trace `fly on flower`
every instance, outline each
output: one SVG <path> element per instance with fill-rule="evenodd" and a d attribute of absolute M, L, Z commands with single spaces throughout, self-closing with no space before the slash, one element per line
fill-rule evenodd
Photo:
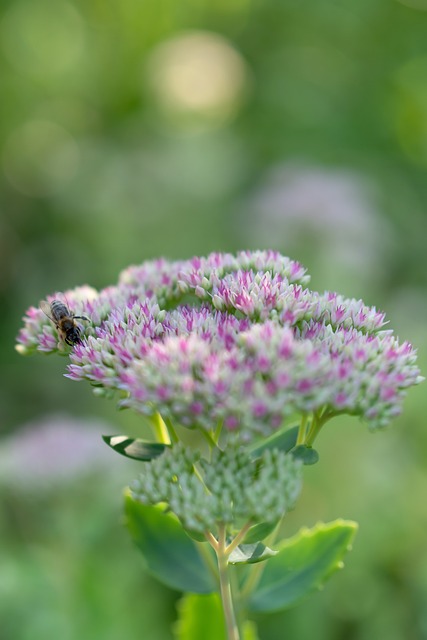
<path fill-rule="evenodd" d="M 89 322 L 88 318 L 84 316 L 78 316 L 73 314 L 65 303 L 55 298 L 51 303 L 45 300 L 40 302 L 40 308 L 50 320 L 54 323 L 60 337 L 67 345 L 72 346 L 81 342 L 81 330 L 75 319 L 81 319 Z"/>

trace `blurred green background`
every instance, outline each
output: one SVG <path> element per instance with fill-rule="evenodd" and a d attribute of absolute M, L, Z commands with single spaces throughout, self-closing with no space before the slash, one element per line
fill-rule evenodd
<path fill-rule="evenodd" d="M 3 0 L 0 11 L 0 365 L 2 369 L 0 392 L 0 640 L 122 640 L 169 640 L 177 595 L 149 578 L 121 523 L 122 488 L 137 474 L 138 465 L 119 459 L 100 442 L 99 433 L 139 433 L 138 418 L 92 396 L 89 387 L 62 378 L 66 360 L 46 357 L 20 358 L 12 349 L 24 310 L 50 293 L 87 283 L 100 288 L 116 282 L 119 269 L 159 255 L 174 259 L 244 248 L 275 248 L 308 266 L 314 289 L 339 291 L 385 310 L 396 334 L 418 346 L 422 371 L 427 371 L 427 258 L 427 0 L 74 0 Z M 427 638 L 427 476 L 426 393 L 423 385 L 411 391 L 402 417 L 385 433 L 372 435 L 356 420 L 336 419 L 319 438 L 320 463 L 307 471 L 303 496 L 288 525 L 290 535 L 301 525 L 343 517 L 358 520 L 361 528 L 345 568 L 323 591 L 292 611 L 259 620 L 260 640 L 316 638 L 322 640 L 415 640 Z"/>

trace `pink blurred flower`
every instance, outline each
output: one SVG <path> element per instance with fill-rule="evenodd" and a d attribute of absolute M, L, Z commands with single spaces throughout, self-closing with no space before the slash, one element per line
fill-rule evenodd
<path fill-rule="evenodd" d="M 59 482 L 69 481 L 100 468 L 105 468 L 111 461 L 110 451 L 100 445 L 101 435 L 112 431 L 111 427 L 102 421 L 94 420 L 80 420 L 62 415 L 50 416 L 28 424 L 0 441 L 0 478 L 9 484 L 21 486 L 29 490 L 43 486 L 55 486 Z"/>

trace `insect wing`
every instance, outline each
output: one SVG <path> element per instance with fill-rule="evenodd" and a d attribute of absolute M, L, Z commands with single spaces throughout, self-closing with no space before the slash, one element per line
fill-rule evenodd
<path fill-rule="evenodd" d="M 56 324 L 51 314 L 51 307 L 50 303 L 46 300 L 44 300 L 39 303 L 40 308 L 47 317 L 55 324 Z"/>

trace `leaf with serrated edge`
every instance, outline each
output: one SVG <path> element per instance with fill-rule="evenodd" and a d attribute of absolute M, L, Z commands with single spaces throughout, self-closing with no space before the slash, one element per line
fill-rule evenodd
<path fill-rule="evenodd" d="M 358 526 L 355 522 L 339 519 L 329 524 L 319 523 L 311 529 L 304 528 L 290 539 L 282 541 L 279 547 L 279 552 L 266 563 L 261 579 L 248 604 L 250 610 L 254 612 L 268 612 L 281 610 L 294 605 L 301 599 L 314 590 L 320 588 L 333 573 L 343 566 L 342 558 L 351 547 Z"/>

